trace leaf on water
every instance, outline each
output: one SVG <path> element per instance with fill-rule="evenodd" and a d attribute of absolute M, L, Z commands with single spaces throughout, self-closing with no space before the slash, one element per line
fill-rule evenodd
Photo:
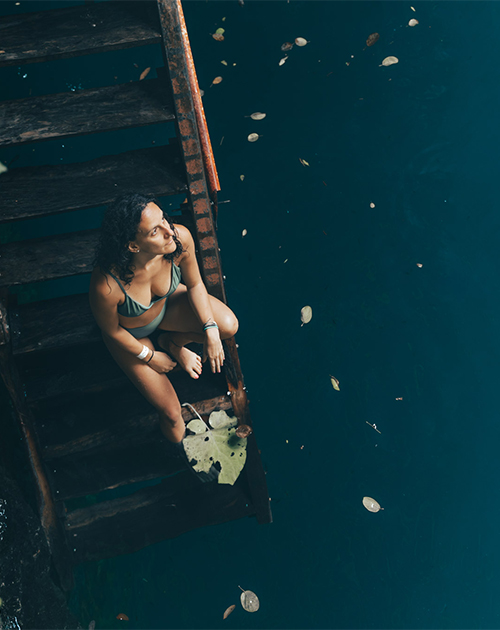
<path fill-rule="evenodd" d="M 299 158 L 300 163 L 304 166 L 305 166 L 309 167 L 310 165 L 307 161 L 301 158 Z"/>
<path fill-rule="evenodd" d="M 294 44 L 290 42 L 286 42 L 281 45 L 281 49 L 283 52 L 287 52 L 291 50 L 293 48 Z"/>
<path fill-rule="evenodd" d="M 266 114 L 261 112 L 256 112 L 250 115 L 250 117 L 254 120 L 261 120 L 265 118 L 266 116 Z"/>
<path fill-rule="evenodd" d="M 370 204 L 370 208 L 373 208 L 371 209 L 375 208 L 375 205 L 372 201 Z"/>
<path fill-rule="evenodd" d="M 279 66 L 281 66 L 285 63 L 288 58 L 288 56 L 283 57 L 285 58 L 280 59 L 279 64 Z"/>
<path fill-rule="evenodd" d="M 8 167 L 1 162 L 0 163 L 0 174 L 1 174 L 8 171 Z"/>
<path fill-rule="evenodd" d="M 339 380 L 333 376 L 331 375 L 330 374 L 331 383 L 333 387 L 336 391 L 340 391 Z"/>
<path fill-rule="evenodd" d="M 416 263 L 417 267 L 422 268 L 423 266 L 423 264 L 421 263 Z"/>
<path fill-rule="evenodd" d="M 224 36 L 221 34 L 215 33 L 213 34 L 212 35 L 213 39 L 215 39 L 217 41 L 222 41 L 224 40 Z"/>
<path fill-rule="evenodd" d="M 129 617 L 126 614 L 122 613 L 121 613 L 116 616 L 116 619 L 121 620 L 129 621 Z"/>
<path fill-rule="evenodd" d="M 370 497 L 363 497 L 362 501 L 364 506 L 368 511 L 376 513 L 377 511 L 385 509 L 380 506 L 380 505 L 377 501 Z"/>
<path fill-rule="evenodd" d="M 400 399 L 402 402 L 403 398 L 404 397 L 398 397 L 396 398 L 394 399 L 399 401 Z"/>
<path fill-rule="evenodd" d="M 415 12 L 416 11 L 414 7 L 412 6 L 410 6 L 410 9 Z"/>
<path fill-rule="evenodd" d="M 368 47 L 373 45 L 377 42 L 380 37 L 379 33 L 373 33 L 371 34 L 370 34 L 366 41 L 366 44 Z"/>
<path fill-rule="evenodd" d="M 212 82 L 212 85 L 221 83 L 223 79 L 221 76 L 217 76 L 217 78 L 216 76 Z"/>
<path fill-rule="evenodd" d="M 301 310 L 301 322 L 302 322 L 301 326 L 310 322 L 312 318 L 312 308 L 309 306 L 304 306 Z"/>
<path fill-rule="evenodd" d="M 143 80 L 149 73 L 151 69 L 152 68 L 148 67 L 140 74 L 139 80 Z"/>
<path fill-rule="evenodd" d="M 256 133 L 250 133 L 247 138 L 249 142 L 256 142 L 259 138 L 260 136 Z"/>
<path fill-rule="evenodd" d="M 223 28 L 218 28 L 215 32 L 216 34 L 223 35 L 225 31 L 225 29 Z"/>
<path fill-rule="evenodd" d="M 230 605 L 226 610 L 223 615 L 223 619 L 225 619 L 233 612 L 236 607 L 236 605 Z"/>
<path fill-rule="evenodd" d="M 419 21 L 415 19 L 410 19 L 408 25 L 411 27 L 413 27 L 419 24 Z"/>
<path fill-rule="evenodd" d="M 247 590 L 242 592 L 240 599 L 242 606 L 246 611 L 251 612 L 256 612 L 259 608 L 260 604 L 257 595 L 251 591 Z"/>
<path fill-rule="evenodd" d="M 295 40 L 295 44 L 300 47 L 306 46 L 309 42 L 305 39 L 301 37 L 297 37 Z"/>
<path fill-rule="evenodd" d="M 381 65 L 384 66 L 389 66 L 395 64 L 397 64 L 399 61 L 397 57 L 392 56 L 388 56 L 383 60 Z"/>
<path fill-rule="evenodd" d="M 248 232 L 247 233 L 247 229 L 243 229 L 242 232 L 242 237 L 245 237 L 246 236 Z"/>
<path fill-rule="evenodd" d="M 252 430 L 249 426 L 245 424 L 242 424 L 237 427 L 236 431 L 236 435 L 240 438 L 245 438 L 249 436 L 252 432 Z"/>
<path fill-rule="evenodd" d="M 226 61 L 224 60 L 222 60 L 221 63 L 222 64 L 226 66 L 228 65 Z"/>
<path fill-rule="evenodd" d="M 192 420 L 186 427 L 191 430 L 196 429 L 195 434 L 186 436 L 182 443 L 187 457 L 190 462 L 196 461 L 193 467 L 196 472 L 208 472 L 214 463 L 219 462 L 221 467 L 217 483 L 233 485 L 237 479 L 245 464 L 247 455 L 246 448 L 247 440 L 236 435 L 237 419 L 229 417 L 225 411 L 216 411 L 209 415 L 209 423 L 212 428 L 210 431 L 203 421 L 196 419 Z"/>
<path fill-rule="evenodd" d="M 245 175 L 243 174 L 241 175 L 240 176 L 240 180 L 243 181 L 244 181 L 245 177 Z"/>

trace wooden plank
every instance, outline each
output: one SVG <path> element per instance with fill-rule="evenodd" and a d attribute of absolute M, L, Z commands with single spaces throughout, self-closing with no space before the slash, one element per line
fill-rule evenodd
<path fill-rule="evenodd" d="M 110 398 L 109 393 L 93 395 L 90 400 L 82 400 L 77 406 L 72 402 L 48 406 L 48 410 L 38 409 L 40 420 L 37 424 L 37 435 L 44 461 L 53 460 L 75 454 L 112 446 L 118 448 L 126 447 L 148 436 L 158 434 L 158 413 L 138 391 L 127 386 L 114 393 L 112 398 L 113 414 L 109 413 Z M 207 416 L 214 410 L 231 410 L 231 401 L 227 395 L 220 395 L 213 398 L 191 403 L 202 417 Z M 189 408 L 183 407 L 183 416 L 186 423 L 195 416 Z"/>
<path fill-rule="evenodd" d="M 164 146 L 125 152 L 120 154 L 103 156 L 87 162 L 57 165 L 17 168 L 11 169 L 0 176 L 0 222 L 31 218 L 94 207 L 110 203 L 121 193 L 132 190 L 141 193 L 153 194 L 159 197 L 178 194 L 186 192 L 187 186 L 178 142 Z"/>
<path fill-rule="evenodd" d="M 99 230 L 85 230 L 35 239 L 5 244 L 0 247 L 0 287 L 32 283 L 70 276 L 91 273 L 95 248 L 98 238 Z M 181 216 L 173 218 L 175 222 L 189 226 L 189 222 Z"/>
<path fill-rule="evenodd" d="M 16 65 L 71 57 L 157 43 L 161 41 L 161 35 L 156 24 L 151 23 L 139 2 L 117 2 L 108 3 L 99 3 L 92 6 L 81 6 L 17 15 L 11 15 L 0 18 L 0 25 L 2 53 L 0 53 L 0 66 Z"/>
<path fill-rule="evenodd" d="M 143 126 L 175 120 L 169 86 L 163 81 L 152 79 L 117 85 L 8 101 L 0 102 L 0 119 L 2 123 L 0 130 L 0 146 L 14 146 L 20 144 L 114 130 L 137 126 Z"/>
<path fill-rule="evenodd" d="M 153 487 L 146 488 L 124 498 L 99 503 L 69 513 L 65 524 L 68 538 L 75 550 L 73 556 L 76 563 L 130 553 L 165 539 L 176 537 L 188 531 L 253 515 L 254 510 L 243 483 L 239 480 L 232 486 L 213 483 L 202 484 L 187 471 Z"/>
<path fill-rule="evenodd" d="M 122 386 L 130 382 L 113 359 L 102 342 L 74 347 L 69 353 L 65 349 L 54 351 L 49 354 L 32 353 L 24 358 L 22 375 L 28 399 L 31 403 L 49 399 L 68 400 L 76 396 L 103 391 Z M 181 402 L 189 402 L 207 399 L 227 393 L 227 385 L 223 372 L 214 375 L 206 362 L 201 378 L 195 382 L 186 372 L 178 368 L 169 373 L 169 378 L 176 389 Z"/>

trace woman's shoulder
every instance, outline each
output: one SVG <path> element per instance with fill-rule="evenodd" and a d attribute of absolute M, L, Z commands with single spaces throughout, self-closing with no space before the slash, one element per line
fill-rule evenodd
<path fill-rule="evenodd" d="M 119 296 L 118 286 L 111 273 L 107 273 L 99 267 L 95 267 L 92 272 L 90 280 L 90 285 L 89 289 L 90 293 L 96 294 L 103 298 L 113 300 L 115 296 Z"/>

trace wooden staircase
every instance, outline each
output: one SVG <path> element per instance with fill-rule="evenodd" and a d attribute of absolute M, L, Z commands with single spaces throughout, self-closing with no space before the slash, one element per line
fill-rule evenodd
<path fill-rule="evenodd" d="M 267 487 L 254 433 L 248 438 L 246 466 L 235 485 L 203 484 L 180 462 L 167 456 L 155 409 L 135 390 L 107 352 L 90 311 L 87 294 L 66 295 L 53 299 L 17 305 L 9 289 L 15 286 L 90 273 L 97 233 L 75 221 L 75 231 L 1 245 L 0 252 L 0 368 L 23 434 L 37 492 L 40 516 L 63 589 L 72 588 L 72 568 L 76 563 L 127 553 L 196 528 L 254 515 L 259 523 L 272 522 Z M 164 145 L 106 155 L 85 162 L 11 169 L 0 176 L 0 223 L 29 220 L 106 205 L 124 191 L 152 193 L 158 197 L 187 195 L 173 220 L 190 228 L 196 243 L 199 263 L 209 293 L 225 301 L 215 226 L 218 182 L 179 0 L 138 1 L 106 2 L 0 18 L 1 45 L 0 66 L 28 64 L 147 45 L 161 46 L 165 66 L 157 70 L 157 78 L 92 89 L 0 102 L 0 147 L 38 143 L 51 139 L 93 135 L 97 144 L 108 131 L 174 122 L 177 135 Z M 235 342 L 233 338 L 225 343 L 226 364 L 221 374 L 213 374 L 206 368 L 196 383 L 179 369 L 169 375 L 181 402 L 190 402 L 205 419 L 212 410 L 225 409 L 242 423 L 252 425 Z M 110 499 L 109 491 L 122 486 L 128 495 Z M 77 506 L 75 500 L 93 494 L 93 503 Z M 195 415 L 184 407 L 185 420 Z M 138 489 L 132 485 L 144 482 L 152 484 Z"/>

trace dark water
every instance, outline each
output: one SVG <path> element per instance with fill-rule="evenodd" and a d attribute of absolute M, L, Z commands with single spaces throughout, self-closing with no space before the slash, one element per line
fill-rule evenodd
<path fill-rule="evenodd" d="M 239 598 L 238 584 L 259 594 L 261 609 L 253 616 L 238 607 L 223 627 L 236 628 L 500 628 L 497 598 L 499 575 L 497 456 L 499 438 L 497 380 L 499 287 L 497 245 L 500 221 L 496 208 L 499 98 L 497 32 L 500 4 L 493 2 L 412 2 L 366 2 L 247 2 L 242 8 L 237 2 L 186 2 L 184 9 L 222 186 L 219 233 L 228 298 L 241 323 L 237 339 L 271 496 L 274 524 L 260 527 L 251 519 L 196 531 L 127 556 L 78 567 L 71 607 L 85 625 L 93 618 L 99 628 L 222 628 L 222 612 Z M 51 72 L 35 66 L 1 70 L 7 98 L 84 87 L 134 79 L 143 68 L 161 61 L 153 48 L 51 63 Z M 113 152 L 165 140 L 164 131 L 150 129 L 106 135 L 97 149 L 95 137 L 3 151 L 2 162 L 19 155 L 16 165 L 86 159 L 113 146 Z M 99 224 L 101 209 L 58 218 L 3 235 L 4 239 Z M 89 278 L 26 289 L 19 299 L 83 290 Z M 310 40 L 308 46 L 293 49 L 282 67 L 280 45 L 299 36 Z M 386 509 L 374 515 L 364 509 L 360 500 L 368 494 Z M 313 308 L 313 321 L 301 328 L 300 309 L 307 304 Z M 367 36 L 377 31 L 381 40 L 363 51 Z M 226 29 L 224 43 L 209 36 L 220 26 Z M 4 14 L 26 8 L 5 2 L 0 7 Z M 244 118 L 256 110 L 268 114 L 262 122 Z M 399 58 L 398 65 L 379 67 L 388 54 Z M 340 392 L 332 390 L 329 374 L 340 380 Z M 253 145 L 245 138 L 253 131 L 263 136 Z M 40 1 L 35 8 L 63 5 Z M 406 26 L 412 17 L 420 21 L 414 29 Z M 131 622 L 114 619 L 122 611 Z M 224 81 L 209 88 L 218 74 Z"/>

